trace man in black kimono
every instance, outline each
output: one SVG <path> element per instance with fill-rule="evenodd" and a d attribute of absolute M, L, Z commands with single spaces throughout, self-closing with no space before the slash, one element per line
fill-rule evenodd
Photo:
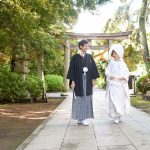
<path fill-rule="evenodd" d="M 94 80 L 99 77 L 99 74 L 94 60 L 92 56 L 91 55 L 86 53 L 86 52 L 88 48 L 88 42 L 85 40 L 81 40 L 78 44 L 80 50 L 79 54 L 75 54 L 72 58 L 70 64 L 69 71 L 68 69 L 67 79 L 69 79 L 70 86 L 72 89 L 76 97 L 74 97 L 72 105 L 72 119 L 77 120 L 79 124 L 88 125 L 88 123 L 87 119 L 94 118 L 93 109 L 92 97 L 93 91 Z"/>

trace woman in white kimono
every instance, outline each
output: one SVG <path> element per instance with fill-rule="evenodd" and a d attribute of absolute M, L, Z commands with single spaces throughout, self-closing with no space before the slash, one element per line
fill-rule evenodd
<path fill-rule="evenodd" d="M 111 58 L 106 70 L 106 77 L 107 82 L 106 95 L 107 108 L 107 112 L 111 118 L 113 118 L 114 123 L 117 123 L 117 125 L 120 121 L 120 117 L 128 114 L 130 109 L 130 98 L 129 94 L 128 83 L 129 71 L 126 64 L 123 59 L 124 49 L 122 45 L 120 44 L 113 44 L 110 50 Z"/>

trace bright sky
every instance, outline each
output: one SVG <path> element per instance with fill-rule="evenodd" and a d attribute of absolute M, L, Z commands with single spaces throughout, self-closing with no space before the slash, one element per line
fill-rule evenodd
<path fill-rule="evenodd" d="M 72 31 L 72 32 L 81 33 L 98 33 L 103 32 L 104 27 L 108 19 L 112 17 L 116 11 L 119 6 L 121 6 L 120 0 L 112 0 L 112 2 L 109 2 L 99 8 L 98 13 L 98 15 L 92 15 L 90 12 L 83 10 L 79 16 L 77 23 L 74 27 Z M 136 7 L 136 8 L 140 6 L 141 5 L 139 1 L 138 0 L 134 0 L 131 6 L 133 6 L 135 10 L 135 5 Z"/>

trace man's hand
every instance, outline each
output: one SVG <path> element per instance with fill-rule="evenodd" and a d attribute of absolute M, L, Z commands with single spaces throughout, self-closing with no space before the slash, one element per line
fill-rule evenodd
<path fill-rule="evenodd" d="M 71 89 L 74 90 L 75 86 L 75 82 L 73 81 L 72 80 Z"/>
<path fill-rule="evenodd" d="M 114 80 L 115 78 L 116 77 L 110 76 L 110 80 Z"/>
<path fill-rule="evenodd" d="M 94 88 L 95 85 L 95 80 L 92 80 L 92 84 Z"/>

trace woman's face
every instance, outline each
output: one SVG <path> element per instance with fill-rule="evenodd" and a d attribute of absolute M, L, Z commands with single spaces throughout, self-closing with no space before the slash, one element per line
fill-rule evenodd
<path fill-rule="evenodd" d="M 116 60 L 120 59 L 119 58 L 118 54 L 113 50 L 111 54 L 112 57 Z"/>

